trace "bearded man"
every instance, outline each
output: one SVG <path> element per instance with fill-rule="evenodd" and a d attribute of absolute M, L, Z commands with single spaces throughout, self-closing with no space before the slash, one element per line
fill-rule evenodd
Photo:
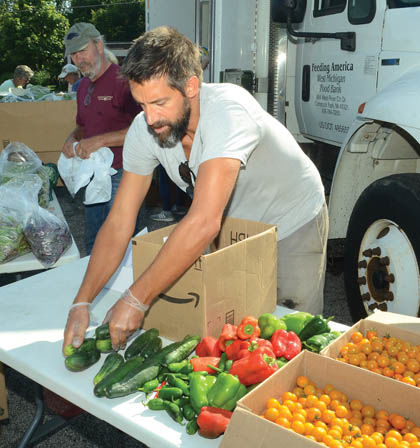
<path fill-rule="evenodd" d="M 62 151 L 67 158 L 78 156 L 83 159 L 89 158 L 90 154 L 102 147 L 109 147 L 114 155 L 112 167 L 118 171 L 112 177 L 112 190 L 111 199 L 107 202 L 85 206 L 85 242 L 87 255 L 91 252 L 97 233 L 105 220 L 112 206 L 122 175 L 122 148 L 125 136 L 131 123 L 136 115 L 141 111 L 141 107 L 135 102 L 131 94 L 127 80 L 120 77 L 120 67 L 110 62 L 106 55 L 106 49 L 103 37 L 92 24 L 80 22 L 73 25 L 65 35 L 64 41 L 66 57 L 70 55 L 74 64 L 84 76 L 80 82 L 77 92 L 77 107 L 76 126 L 64 143 Z M 138 214 L 134 233 L 140 229 L 142 214 Z"/>
<path fill-rule="evenodd" d="M 276 224 L 278 239 L 278 303 L 315 314 L 322 312 L 328 226 L 328 217 L 320 174 L 286 128 L 263 109 L 251 94 L 241 87 L 231 84 L 202 84 L 201 55 L 196 45 L 173 28 L 159 27 L 146 33 L 134 42 L 123 64 L 122 72 L 128 79 L 133 96 L 143 109 L 133 122 L 126 136 L 123 153 L 124 173 L 113 207 L 96 240 L 86 274 L 69 313 L 63 343 L 80 346 L 89 323 L 89 306 L 120 264 L 131 235 L 137 211 L 142 203 L 151 183 L 153 170 L 160 162 L 174 182 L 192 197 L 192 203 L 187 213 L 171 233 L 151 264 L 122 295 L 106 315 L 114 349 L 123 348 L 128 337 L 142 325 L 145 313 L 156 297 L 178 279 L 202 254 L 219 232 L 223 215 Z"/>

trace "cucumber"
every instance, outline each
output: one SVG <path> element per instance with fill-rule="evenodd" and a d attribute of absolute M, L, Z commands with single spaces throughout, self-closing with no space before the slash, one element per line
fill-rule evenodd
<path fill-rule="evenodd" d="M 123 356 L 115 352 L 111 352 L 106 358 L 101 368 L 94 378 L 93 382 L 96 385 L 109 374 L 115 370 L 125 362 Z"/>
<path fill-rule="evenodd" d="M 86 351 L 90 351 L 96 349 L 96 342 L 94 338 L 86 338 L 82 344 L 79 348 L 75 348 L 72 344 L 67 345 L 64 349 L 64 352 L 65 356 L 69 356 L 74 354 L 74 353 Z"/>
<path fill-rule="evenodd" d="M 100 358 L 100 352 L 95 348 L 92 350 L 82 351 L 78 351 L 69 356 L 65 358 L 65 365 L 67 369 L 73 372 L 79 372 L 84 370 L 88 368 L 97 362 Z"/>
<path fill-rule="evenodd" d="M 105 388 L 110 385 L 117 383 L 120 381 L 132 370 L 139 367 L 144 362 L 144 358 L 140 357 L 134 357 L 129 360 L 125 362 L 112 372 L 106 376 L 99 382 L 95 385 L 94 389 L 94 393 L 96 397 L 101 397 L 105 396 Z"/>
<path fill-rule="evenodd" d="M 113 398 L 122 397 L 136 392 L 147 382 L 154 379 L 158 376 L 161 366 L 155 360 L 151 359 L 132 369 L 122 378 L 117 382 L 109 383 L 105 388 L 105 393 L 107 398 Z"/>
<path fill-rule="evenodd" d="M 166 354 L 163 359 L 163 363 L 168 366 L 170 363 L 182 361 L 190 355 L 201 340 L 201 336 L 187 336 L 184 340 L 180 342 L 178 347 Z"/>
<path fill-rule="evenodd" d="M 152 339 L 142 352 L 142 356 L 144 356 L 147 358 L 149 358 L 154 355 L 158 353 L 162 348 L 162 339 L 159 337 L 155 337 L 157 338 Z"/>
<path fill-rule="evenodd" d="M 106 339 L 110 339 L 109 324 L 108 322 L 99 326 L 95 329 L 95 335 L 96 339 L 100 339 L 102 340 Z"/>
<path fill-rule="evenodd" d="M 159 330 L 155 328 L 151 328 L 143 333 L 136 337 L 126 350 L 124 354 L 126 361 L 135 356 L 144 356 L 142 352 L 146 350 L 151 341 L 159 336 Z"/>
<path fill-rule="evenodd" d="M 96 348 L 102 353 L 109 353 L 113 351 L 113 349 L 111 339 L 97 339 L 96 342 Z"/>

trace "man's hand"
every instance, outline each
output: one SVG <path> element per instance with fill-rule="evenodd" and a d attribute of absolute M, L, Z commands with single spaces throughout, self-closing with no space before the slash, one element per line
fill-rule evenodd
<path fill-rule="evenodd" d="M 77 155 L 82 159 L 88 159 L 92 153 L 96 151 L 103 146 L 99 136 L 94 136 L 96 137 L 92 137 L 80 140 L 75 149 Z"/>
<path fill-rule="evenodd" d="M 65 330 L 64 335 L 64 340 L 62 349 L 64 354 L 64 349 L 67 345 L 72 344 L 76 349 L 83 343 L 86 330 L 88 328 L 90 319 L 89 314 L 89 310 L 88 306 L 81 305 L 83 306 L 73 307 L 69 312 Z"/>
<path fill-rule="evenodd" d="M 109 326 L 112 344 L 114 350 L 124 349 L 127 341 L 127 340 L 133 333 L 141 327 L 144 317 L 144 313 L 134 308 L 121 299 L 119 299 L 108 312 L 104 319 L 104 323 L 109 322 Z"/>
<path fill-rule="evenodd" d="M 68 158 L 70 158 L 75 157 L 75 153 L 73 149 L 73 145 L 76 140 L 75 138 L 70 138 L 68 139 L 67 139 L 63 146 L 62 151 L 64 155 Z"/>

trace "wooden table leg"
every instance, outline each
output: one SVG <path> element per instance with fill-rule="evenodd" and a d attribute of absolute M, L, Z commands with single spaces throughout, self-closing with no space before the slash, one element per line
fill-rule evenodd
<path fill-rule="evenodd" d="M 5 381 L 5 377 L 4 366 L 0 361 L 0 406 L 3 410 L 4 411 L 2 415 L 0 415 L 0 420 L 3 420 L 8 418 L 8 414 L 7 395 L 7 391 Z"/>

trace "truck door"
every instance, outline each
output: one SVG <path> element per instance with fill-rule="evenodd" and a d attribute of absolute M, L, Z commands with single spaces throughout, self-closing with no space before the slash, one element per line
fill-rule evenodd
<path fill-rule="evenodd" d="M 296 86 L 295 98 L 298 121 L 302 134 L 306 137 L 339 146 L 343 141 L 348 131 L 350 124 L 355 118 L 359 105 L 367 100 L 376 93 L 377 85 L 378 60 L 381 49 L 383 22 L 386 5 L 384 1 L 368 0 L 314 0 L 309 2 L 302 28 L 296 31 L 327 33 L 348 32 L 355 32 L 355 51 L 348 51 L 341 49 L 340 40 L 331 38 L 314 38 L 299 39 L 297 49 Z"/>
<path fill-rule="evenodd" d="M 196 0 L 178 0 L 174 1 L 162 0 L 148 0 L 146 3 L 146 30 L 148 31 L 159 26 L 168 25 L 175 28 L 194 42 L 196 39 Z"/>

